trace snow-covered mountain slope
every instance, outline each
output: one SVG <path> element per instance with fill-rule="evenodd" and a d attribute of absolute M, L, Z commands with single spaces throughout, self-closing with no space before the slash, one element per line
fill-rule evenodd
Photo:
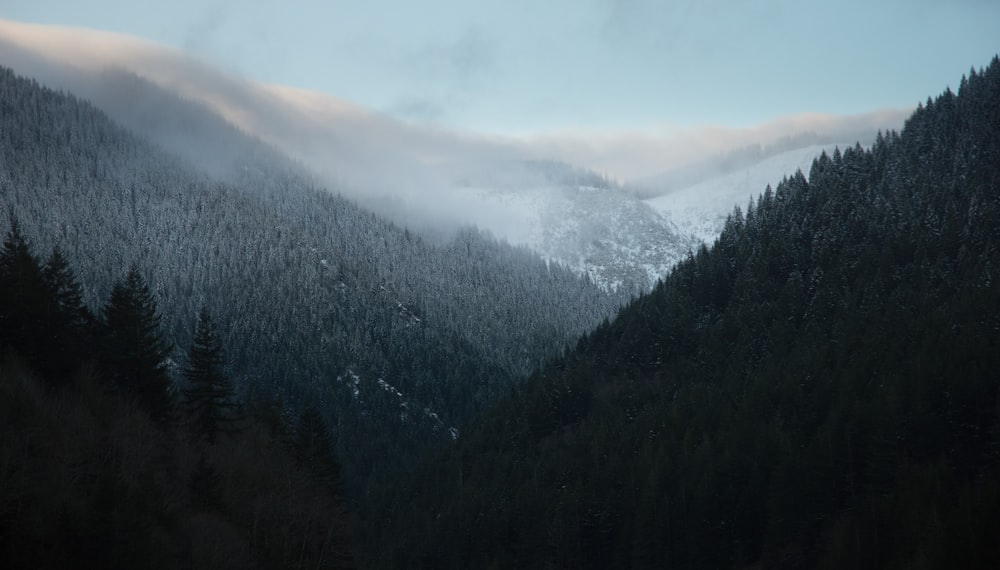
<path fill-rule="evenodd" d="M 807 174 L 813 160 L 824 151 L 831 153 L 835 147 L 844 148 L 855 143 L 845 143 L 837 145 L 812 145 L 771 156 L 757 163 L 726 174 L 704 180 L 680 190 L 644 201 L 645 203 L 676 225 L 681 233 L 692 238 L 698 242 L 703 241 L 710 245 L 721 232 L 726 216 L 737 206 L 744 210 L 750 199 L 762 193 L 768 185 L 775 186 L 786 176 L 790 176 L 800 169 Z"/>
<path fill-rule="evenodd" d="M 522 212 L 518 230 L 502 237 L 538 252 L 544 257 L 587 275 L 597 284 L 608 289 L 648 289 L 698 243 L 680 232 L 671 221 L 628 193 L 614 187 L 564 183 L 505 190 L 471 187 L 466 190 L 487 209 L 503 209 Z"/>

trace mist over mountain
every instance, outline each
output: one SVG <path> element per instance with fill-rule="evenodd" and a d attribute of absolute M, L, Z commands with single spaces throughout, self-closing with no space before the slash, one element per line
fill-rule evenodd
<path fill-rule="evenodd" d="M 745 208 L 760 193 L 762 188 L 775 187 L 785 178 L 793 176 L 798 172 L 808 173 L 813 160 L 823 153 L 832 154 L 839 149 L 848 149 L 860 143 L 855 142 L 825 145 L 810 145 L 774 153 L 764 157 L 752 149 L 747 158 L 734 160 L 714 174 L 704 172 L 696 178 L 697 182 L 644 201 L 652 208 L 677 224 L 679 232 L 693 237 L 697 243 L 711 244 L 722 232 L 726 219 L 736 207 Z"/>
<path fill-rule="evenodd" d="M 763 146 L 758 143 L 734 149 L 662 172 L 654 176 L 634 182 L 634 187 L 639 195 L 645 198 L 653 198 L 670 194 L 709 179 L 727 175 L 739 170 L 749 168 L 762 161 L 783 153 L 811 147 L 832 148 L 836 145 L 844 146 L 848 140 L 853 147 L 855 141 L 867 147 L 874 141 L 880 128 L 867 122 L 861 124 L 841 127 L 834 131 L 821 134 L 816 132 L 806 132 L 784 137 Z"/>
<path fill-rule="evenodd" d="M 279 399 L 294 417 L 307 402 L 321 402 L 325 421 L 339 425 L 337 444 L 349 490 L 360 493 L 363 481 L 385 476 L 411 461 L 428 442 L 457 436 L 466 420 L 512 383 L 614 312 L 621 301 L 569 270 L 466 227 L 445 243 L 431 243 L 322 188 L 298 165 L 229 126 L 182 104 L 174 119 L 201 129 L 205 124 L 234 161 L 221 177 L 114 124 L 100 111 L 75 96 L 54 92 L 4 69 L 1 77 L 3 130 L 0 145 L 0 207 L 13 218 L 41 256 L 59 246 L 84 283 L 81 300 L 95 311 L 104 304 L 113 284 L 133 264 L 145 275 L 164 310 L 165 337 L 177 347 L 190 343 L 192 318 L 204 305 L 216 316 L 240 397 L 254 407 Z M 174 102 L 135 77 L 117 76 L 116 86 L 128 86 L 173 109 Z"/>
<path fill-rule="evenodd" d="M 465 132 L 391 117 L 330 95 L 252 81 L 159 45 L 116 33 L 0 22 L 0 567 L 216 568 L 883 568 L 1000 566 L 1000 287 L 1000 57 L 913 109 L 840 116 L 798 114 L 743 128 L 708 126 L 629 132 L 571 130 L 517 137 Z"/>
<path fill-rule="evenodd" d="M 896 128 L 904 112 L 880 112 L 858 117 L 801 116 L 744 130 L 712 128 L 662 137 L 584 133 L 517 139 L 451 131 L 402 122 L 327 95 L 256 83 L 214 69 L 171 50 L 125 36 L 81 30 L 0 22 L 0 40 L 6 62 L 56 88 L 66 89 L 94 102 L 114 119 L 218 176 L 230 170 L 241 141 L 233 139 L 211 114 L 274 147 L 309 169 L 320 183 L 405 226 L 434 239 L 448 239 L 458 228 L 471 224 L 592 276 L 604 286 L 631 283 L 646 289 L 705 236 L 680 230 L 675 219 L 658 220 L 637 198 L 663 194 L 683 180 L 701 180 L 734 164 L 767 157 L 772 150 L 816 140 L 868 144 L 877 129 Z M 599 203 L 570 178 L 556 180 L 531 165 L 543 161 L 564 163 L 615 181 L 614 192 L 604 192 Z M 767 145 L 756 157 L 746 151 L 747 145 Z M 669 172 L 651 183 L 650 175 Z M 716 160 L 720 153 L 729 153 L 729 159 Z"/>

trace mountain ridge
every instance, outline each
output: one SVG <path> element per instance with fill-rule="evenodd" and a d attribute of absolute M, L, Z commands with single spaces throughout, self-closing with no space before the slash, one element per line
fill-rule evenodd
<path fill-rule="evenodd" d="M 957 95 L 949 90 L 919 106 L 899 133 L 881 134 L 869 150 L 853 147 L 819 156 L 809 168 L 766 190 L 743 211 L 733 211 L 713 247 L 702 246 L 656 286 L 503 398 L 454 445 L 427 457 L 409 480 L 385 492 L 373 519 L 391 521 L 364 551 L 372 567 L 539 567 L 580 568 L 829 567 L 996 566 L 1000 555 L 993 538 L 1000 530 L 1000 417 L 996 413 L 1000 391 L 1000 295 L 995 283 L 1000 252 L 1000 56 L 962 79 Z"/>
<path fill-rule="evenodd" d="M 345 481 L 356 497 L 372 472 L 384 477 L 413 459 L 421 446 L 447 435 L 499 391 L 615 310 L 619 301 L 565 269 L 472 230 L 462 230 L 447 244 L 432 244 L 316 186 L 290 162 L 253 140 L 238 146 L 236 166 L 223 182 L 113 123 L 100 110 L 72 96 L 56 93 L 5 68 L 0 74 L 0 119 L 0 206 L 19 220 L 22 230 L 43 252 L 59 245 L 86 285 L 84 301 L 92 307 L 100 306 L 121 270 L 137 263 L 159 302 L 170 308 L 164 323 L 167 336 L 179 347 L 190 342 L 190 320 L 204 304 L 216 316 L 242 399 L 266 406 L 275 398 L 284 401 L 294 415 L 307 401 L 325 401 L 326 421 L 342 426 L 337 444 L 345 466 Z M 369 385 L 361 408 L 349 387 L 335 381 L 349 370 Z M 430 411 L 399 419 L 400 399 L 378 386 L 381 379 L 405 394 L 409 406 Z"/>

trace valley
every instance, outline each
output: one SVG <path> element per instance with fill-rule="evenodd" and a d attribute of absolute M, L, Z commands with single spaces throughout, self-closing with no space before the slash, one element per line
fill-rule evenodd
<path fill-rule="evenodd" d="M 327 96 L 243 79 L 152 44 L 113 34 L 38 28 L 0 20 L 0 543 L 3 567 L 62 567 L 95 562 L 104 567 L 364 568 L 641 568 L 992 567 L 999 564 L 1000 453 L 1000 316 L 1000 58 L 971 71 L 898 121 L 894 113 L 855 116 L 824 131 L 704 147 L 687 162 L 663 158 L 641 176 L 619 178 L 553 142 L 466 133 L 410 122 Z"/>

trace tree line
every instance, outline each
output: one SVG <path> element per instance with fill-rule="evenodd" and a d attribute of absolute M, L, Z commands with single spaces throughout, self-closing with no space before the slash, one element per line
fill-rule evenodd
<path fill-rule="evenodd" d="M 212 567 L 352 567 L 351 527 L 341 497 L 339 469 L 328 427 L 315 409 L 295 418 L 282 418 L 279 405 L 247 415 L 236 400 L 216 326 L 206 309 L 199 313 L 190 347 L 179 365 L 162 330 L 162 319 L 155 299 L 137 266 L 115 282 L 106 303 L 96 315 L 81 300 L 81 286 L 58 248 L 42 264 L 13 219 L 0 251 L 0 384 L 4 391 L 0 489 L 0 555 L 5 567 L 207 568 Z"/>
<path fill-rule="evenodd" d="M 168 369 L 173 348 L 162 333 L 162 319 L 155 300 L 137 266 L 133 266 L 124 277 L 114 283 L 108 299 L 96 316 L 82 301 L 81 287 L 61 250 L 55 247 L 44 264 L 35 256 L 16 219 L 12 219 L 0 253 L 0 346 L 14 350 L 35 370 L 53 385 L 67 380 L 88 360 L 99 361 L 101 373 L 118 392 L 135 397 L 152 417 L 159 421 L 170 421 L 181 405 L 193 411 L 199 435 L 212 440 L 221 425 L 234 418 L 237 405 L 232 385 L 224 370 L 222 347 L 210 315 L 204 307 L 199 314 L 194 335 L 182 373 L 185 382 L 179 403 Z"/>

